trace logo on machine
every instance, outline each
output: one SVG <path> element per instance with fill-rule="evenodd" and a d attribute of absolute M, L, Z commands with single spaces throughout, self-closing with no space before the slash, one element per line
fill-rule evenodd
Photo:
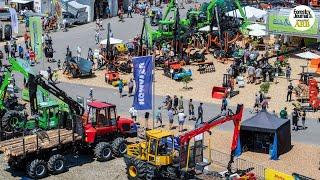
<path fill-rule="evenodd" d="M 297 30 L 301 31 L 305 31 L 309 29 L 314 25 L 315 21 L 315 15 L 313 11 L 310 7 L 304 5 L 300 5 L 292 9 L 289 16 L 289 20 L 291 25 Z"/>

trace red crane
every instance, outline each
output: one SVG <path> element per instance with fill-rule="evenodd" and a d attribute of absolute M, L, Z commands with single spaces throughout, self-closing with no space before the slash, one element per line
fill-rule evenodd
<path fill-rule="evenodd" d="M 231 166 L 233 162 L 235 150 L 236 148 L 240 130 L 240 122 L 242 118 L 243 110 L 244 109 L 243 104 L 238 104 L 237 109 L 235 114 L 229 109 L 227 113 L 227 115 L 219 115 L 213 118 L 208 121 L 201 124 L 200 126 L 193 130 L 186 133 L 186 134 L 182 135 L 179 137 L 180 141 L 180 148 L 188 144 L 191 139 L 198 135 L 203 133 L 208 132 L 211 134 L 210 129 L 214 127 L 218 126 L 224 123 L 232 120 L 234 124 L 234 128 L 233 137 L 231 148 L 231 157 L 227 168 L 230 173 L 231 171 Z"/>

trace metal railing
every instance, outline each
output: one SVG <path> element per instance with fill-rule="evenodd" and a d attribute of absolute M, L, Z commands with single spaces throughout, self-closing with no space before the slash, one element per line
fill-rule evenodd
<path fill-rule="evenodd" d="M 254 172 L 257 178 L 260 179 L 264 179 L 264 175 L 265 167 L 259 164 L 251 162 L 247 160 L 240 158 L 236 157 L 234 158 L 234 162 L 232 165 L 232 169 L 233 171 L 240 170 L 244 170 L 250 168 L 255 168 L 250 172 Z M 230 154 L 216 150 L 212 149 L 210 151 L 211 157 L 212 167 L 214 171 L 223 171 L 227 170 L 228 163 L 230 159 Z"/>

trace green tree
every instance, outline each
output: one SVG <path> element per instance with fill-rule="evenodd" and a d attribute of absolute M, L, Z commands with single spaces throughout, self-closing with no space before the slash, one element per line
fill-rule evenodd
<path fill-rule="evenodd" d="M 192 80 L 191 76 L 184 76 L 182 79 L 182 81 L 185 85 L 184 89 L 185 88 L 186 89 L 190 89 L 190 87 L 188 87 L 188 83 Z"/>
<path fill-rule="evenodd" d="M 264 83 L 260 85 L 260 89 L 263 93 L 267 94 L 270 88 L 270 84 L 271 83 L 267 82 L 265 83 Z"/>

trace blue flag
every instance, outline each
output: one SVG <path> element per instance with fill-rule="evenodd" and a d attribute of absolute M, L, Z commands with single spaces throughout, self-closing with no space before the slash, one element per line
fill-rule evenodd
<path fill-rule="evenodd" d="M 152 79 L 153 61 L 152 56 L 144 56 L 140 57 L 137 57 L 133 58 L 133 72 L 136 85 L 135 93 L 134 98 L 133 105 L 136 110 L 148 110 L 152 109 L 152 85 L 153 77 Z"/>
<path fill-rule="evenodd" d="M 242 154 L 241 146 L 240 137 L 239 135 L 238 139 L 237 146 L 235 150 L 235 156 L 238 157 Z"/>

